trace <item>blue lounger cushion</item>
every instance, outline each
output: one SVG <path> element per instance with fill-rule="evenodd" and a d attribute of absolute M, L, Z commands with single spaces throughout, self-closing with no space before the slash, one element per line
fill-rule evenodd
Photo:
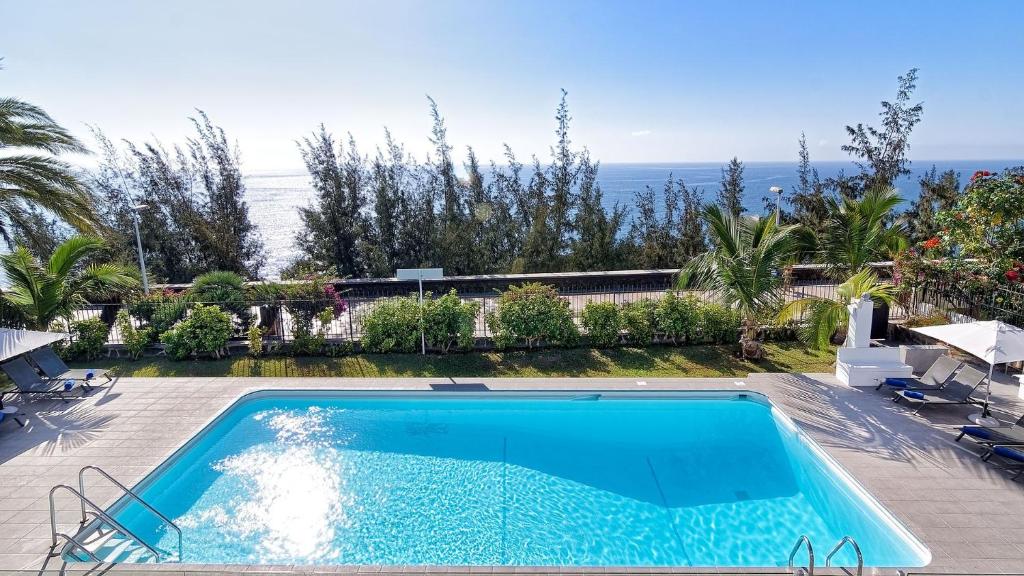
<path fill-rule="evenodd" d="M 1021 462 L 1024 462 L 1024 451 L 1006 446 L 998 446 L 993 449 L 994 453 L 1005 458 Z"/>
<path fill-rule="evenodd" d="M 905 397 L 915 399 L 922 400 L 926 397 L 923 393 L 915 391 L 904 391 L 903 394 Z"/>
<path fill-rule="evenodd" d="M 991 439 L 991 432 L 985 428 L 974 426 L 962 426 L 962 432 L 967 435 L 983 439 Z"/>
<path fill-rule="evenodd" d="M 886 377 L 885 380 L 885 384 L 892 387 L 906 388 L 911 386 L 917 384 L 918 382 L 912 379 L 893 377 Z"/>

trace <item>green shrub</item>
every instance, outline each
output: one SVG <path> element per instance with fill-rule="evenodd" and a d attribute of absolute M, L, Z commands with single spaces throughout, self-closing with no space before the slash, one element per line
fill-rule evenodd
<path fill-rule="evenodd" d="M 118 312 L 115 320 L 115 324 L 131 359 L 134 360 L 140 358 L 145 350 L 153 340 L 154 330 L 150 327 L 135 328 L 132 322 L 132 318 L 128 310 L 122 308 Z"/>
<path fill-rule="evenodd" d="M 708 343 L 718 343 L 731 344 L 737 342 L 741 321 L 740 316 L 735 310 L 719 304 L 709 303 L 702 305 L 698 310 L 696 339 L 701 342 Z"/>
<path fill-rule="evenodd" d="M 229 314 L 221 310 L 218 306 L 197 304 L 192 309 L 188 317 L 180 321 L 167 331 L 160 335 L 160 341 L 165 344 L 167 353 L 170 357 L 179 360 L 204 354 L 219 358 L 225 353 L 224 349 L 233 331 L 232 320 Z"/>
<path fill-rule="evenodd" d="M 188 292 L 188 299 L 194 302 L 209 304 L 215 304 L 223 310 L 234 314 L 239 320 L 242 326 L 246 326 L 250 323 L 252 314 L 246 298 L 245 280 L 239 275 L 229 271 L 214 271 L 197 276 Z"/>
<path fill-rule="evenodd" d="M 157 291 L 147 295 L 135 294 L 125 300 L 125 307 L 130 315 L 145 324 L 151 323 L 157 310 L 167 303 L 181 298 L 172 292 L 165 292 Z"/>
<path fill-rule="evenodd" d="M 363 349 L 370 352 L 416 352 L 420 345 L 420 309 L 417 296 L 406 296 L 389 298 L 377 303 L 362 320 L 362 329 L 363 333 L 362 344 Z"/>
<path fill-rule="evenodd" d="M 174 297 L 161 303 L 156 306 L 151 315 L 150 324 L 157 334 L 162 334 L 169 330 L 172 326 L 185 317 L 188 307 L 187 303 L 181 297 Z"/>
<path fill-rule="evenodd" d="M 469 350 L 474 346 L 476 318 L 481 306 L 478 302 L 462 302 L 453 288 L 449 293 L 439 298 L 425 300 L 423 314 L 426 344 L 447 354 L 453 346 L 463 350 Z"/>
<path fill-rule="evenodd" d="M 693 341 L 697 331 L 697 318 L 699 314 L 699 308 L 703 305 L 694 297 L 690 296 L 680 297 L 672 292 L 666 292 L 658 302 L 655 311 L 655 329 L 673 344 L 682 344 L 687 341 Z"/>
<path fill-rule="evenodd" d="M 102 353 L 109 334 L 110 327 L 104 322 L 97 318 L 74 321 L 71 325 L 72 342 L 68 348 L 67 353 L 72 359 L 92 360 L 99 358 Z"/>
<path fill-rule="evenodd" d="M 613 346 L 618 343 L 621 329 L 621 324 L 619 308 L 612 302 L 596 302 L 590 301 L 584 307 L 581 314 L 581 323 L 586 330 L 590 341 L 595 345 L 604 347 Z"/>
<path fill-rule="evenodd" d="M 568 302 L 558 296 L 558 292 L 554 287 L 538 283 L 526 283 L 519 286 L 511 286 L 499 296 L 496 310 L 488 315 L 488 324 L 494 336 L 495 345 L 500 349 L 524 343 L 529 349 L 541 343 L 569 346 L 576 344 L 579 339 L 579 331 L 574 322 Z"/>
<path fill-rule="evenodd" d="M 636 301 L 624 303 L 621 308 L 620 319 L 623 328 L 634 344 L 641 346 L 649 345 L 653 340 L 655 324 L 656 303 L 652 300 L 645 298 Z"/>
<path fill-rule="evenodd" d="M 252 322 L 247 332 L 247 345 L 250 356 L 257 358 L 263 354 L 263 336 L 264 332 L 257 322 Z"/>
<path fill-rule="evenodd" d="M 319 311 L 314 317 L 304 314 L 297 316 L 293 316 L 291 352 L 296 355 L 320 355 L 327 351 L 327 334 L 331 323 L 334 319 L 333 309 L 328 306 Z M 318 323 L 314 332 L 314 319 Z"/>

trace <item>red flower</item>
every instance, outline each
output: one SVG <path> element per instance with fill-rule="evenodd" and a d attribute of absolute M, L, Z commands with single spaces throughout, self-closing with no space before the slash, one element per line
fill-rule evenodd
<path fill-rule="evenodd" d="M 1020 273 L 1015 270 L 1009 270 L 1005 273 L 1005 277 L 1011 282 L 1017 282 L 1020 277 Z"/>
<path fill-rule="evenodd" d="M 933 249 L 939 247 L 941 243 L 940 239 L 936 237 L 932 237 L 924 242 L 922 246 L 926 249 Z"/>

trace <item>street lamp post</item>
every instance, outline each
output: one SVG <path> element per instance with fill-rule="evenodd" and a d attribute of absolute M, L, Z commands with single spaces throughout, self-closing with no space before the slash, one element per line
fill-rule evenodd
<path fill-rule="evenodd" d="M 132 206 L 132 213 L 134 229 L 136 237 L 137 251 L 140 268 L 142 283 L 144 294 L 149 295 L 149 289 L 148 280 L 141 240 L 139 212 L 149 206 L 143 204 Z"/>
<path fill-rule="evenodd" d="M 770 192 L 777 194 L 778 199 L 776 209 L 776 226 L 781 225 L 781 207 L 783 188 L 778 186 L 773 186 L 770 188 Z"/>

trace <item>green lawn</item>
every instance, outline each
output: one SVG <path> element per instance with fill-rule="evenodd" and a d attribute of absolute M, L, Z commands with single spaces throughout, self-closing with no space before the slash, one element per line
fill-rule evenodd
<path fill-rule="evenodd" d="M 164 358 L 147 358 L 137 361 L 105 359 L 91 363 L 71 363 L 78 367 L 97 366 L 110 367 L 120 376 L 148 377 L 161 376 L 326 376 L 371 377 L 417 376 L 436 377 L 635 377 L 741 377 L 751 372 L 831 372 L 835 350 L 822 352 L 810 350 L 797 343 L 768 343 L 768 359 L 755 363 L 736 358 L 734 346 L 708 346 L 595 349 L 550 349 L 535 351 L 479 352 L 443 356 L 406 354 L 359 354 L 338 358 L 274 358 L 255 360 L 241 356 L 222 360 L 186 361 L 175 362 Z"/>

